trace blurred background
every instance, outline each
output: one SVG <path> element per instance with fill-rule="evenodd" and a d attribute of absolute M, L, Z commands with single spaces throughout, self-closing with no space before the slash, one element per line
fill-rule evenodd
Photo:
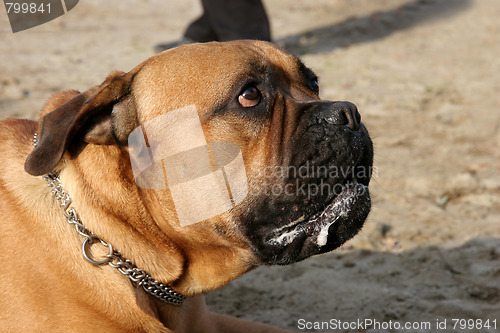
<path fill-rule="evenodd" d="M 208 296 L 212 310 L 264 322 L 299 331 L 299 319 L 311 321 L 374 319 L 381 321 L 422 322 L 448 319 L 448 332 L 500 332 L 500 0 L 263 0 L 271 25 L 272 40 L 297 55 L 320 76 L 321 98 L 351 101 L 357 105 L 374 141 L 376 173 L 371 185 L 373 209 L 363 231 L 340 250 L 287 267 L 260 267 Z M 84 0 L 66 14 L 46 24 L 13 34 L 4 7 L 0 6 L 0 119 L 11 117 L 37 119 L 40 108 L 53 92 L 70 89 L 85 90 L 101 81 L 114 69 L 128 71 L 153 54 L 155 45 L 180 39 L 189 23 L 201 15 L 202 7 L 198 0 L 167 1 L 163 0 Z M 497 329 L 452 329 L 452 318 L 465 319 L 497 320 Z M 407 330 L 375 330 L 368 332 L 403 332 Z M 415 329 L 410 332 L 438 332 Z"/>

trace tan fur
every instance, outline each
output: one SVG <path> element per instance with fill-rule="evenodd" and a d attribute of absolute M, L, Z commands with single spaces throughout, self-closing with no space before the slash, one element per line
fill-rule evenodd
<path fill-rule="evenodd" d="M 142 123 L 169 110 L 192 104 L 197 106 L 208 141 L 226 141 L 237 140 L 245 155 L 253 157 L 244 161 L 249 171 L 270 158 L 280 158 L 279 145 L 268 144 L 281 140 L 270 136 L 271 131 L 259 125 L 251 126 L 211 117 L 205 111 L 221 103 L 228 95 L 236 76 L 249 74 L 245 67 L 257 58 L 264 63 L 260 54 L 282 71 L 280 80 L 290 80 L 290 96 L 308 99 L 311 94 L 294 83 L 295 62 L 292 57 L 266 43 L 241 43 L 211 44 L 180 48 L 154 56 L 133 70 L 137 73 L 128 89 L 112 90 L 120 72 L 113 72 L 104 83 L 83 93 L 88 103 L 114 104 L 111 118 L 117 142 L 103 142 L 99 145 L 86 143 L 97 140 L 110 131 L 110 123 L 103 127 L 101 118 L 92 118 L 93 124 L 85 129 L 87 135 L 72 143 L 56 167 L 65 188 L 73 197 L 74 204 L 86 226 L 158 280 L 172 285 L 175 290 L 191 297 L 180 307 L 163 304 L 132 285 L 126 277 L 107 265 L 96 267 L 84 260 L 81 251 L 82 239 L 67 222 L 42 177 L 30 175 L 24 171 L 25 160 L 32 150 L 31 140 L 40 123 L 24 120 L 8 120 L 0 122 L 0 261 L 0 326 L 2 331 L 13 332 L 286 332 L 280 329 L 208 312 L 202 294 L 225 284 L 256 266 L 258 262 L 234 222 L 234 212 L 227 212 L 209 220 L 186 227 L 179 227 L 168 190 L 159 195 L 155 191 L 140 189 L 135 185 L 129 162 L 128 148 L 123 141 L 138 122 Z M 42 118 L 82 94 L 75 90 L 54 94 L 42 109 Z M 268 126 L 283 137 L 289 135 L 284 115 L 278 112 Z M 219 48 L 214 57 L 207 57 L 206 48 Z M 110 96 L 99 96 L 99 91 L 109 88 Z M 258 175 L 250 171 L 248 177 L 258 181 Z M 215 231 L 223 227 L 224 237 Z M 242 68 L 240 74 L 233 71 L 234 67 Z"/>

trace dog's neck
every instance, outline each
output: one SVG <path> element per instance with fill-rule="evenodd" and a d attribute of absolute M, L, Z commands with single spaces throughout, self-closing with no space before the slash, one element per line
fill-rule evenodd
<path fill-rule="evenodd" d="M 64 188 L 58 175 L 54 173 L 49 173 L 43 177 L 54 196 L 55 200 L 57 200 L 68 223 L 75 226 L 76 231 L 83 237 L 82 249 L 83 257 L 92 264 L 98 266 L 106 264 L 116 269 L 121 273 L 130 279 L 134 286 L 143 288 L 147 293 L 168 304 L 179 305 L 183 303 L 185 296 L 175 291 L 167 284 L 161 283 L 154 279 L 145 271 L 137 267 L 129 260 L 124 258 L 120 252 L 113 248 L 112 244 L 103 240 L 86 228 L 77 211 L 72 205 L 72 199 L 70 195 Z M 91 250 L 92 244 L 99 244 L 105 248 L 108 253 L 101 258 L 95 258 Z M 34 149 L 36 149 L 38 142 L 37 133 L 34 133 L 33 142 Z"/>

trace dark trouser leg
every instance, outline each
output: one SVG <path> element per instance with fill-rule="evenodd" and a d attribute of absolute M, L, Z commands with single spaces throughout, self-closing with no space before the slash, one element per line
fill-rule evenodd
<path fill-rule="evenodd" d="M 270 41 L 270 27 L 266 12 L 261 0 L 202 0 L 204 15 L 190 25 L 186 31 L 185 36 L 193 40 L 205 42 L 211 40 L 224 41 L 240 39 L 257 39 Z"/>
<path fill-rule="evenodd" d="M 204 12 L 202 16 L 190 24 L 186 30 L 184 36 L 194 41 L 199 42 L 204 42 L 215 41 L 217 40 L 217 36 L 212 28 L 205 9 L 204 8 Z"/>

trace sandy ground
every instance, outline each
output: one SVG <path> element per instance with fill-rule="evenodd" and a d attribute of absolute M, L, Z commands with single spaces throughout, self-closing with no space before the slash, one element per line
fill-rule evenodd
<path fill-rule="evenodd" d="M 352 330 L 328 328 L 333 331 L 403 332 L 500 332 L 500 0 L 317 0 L 267 0 L 266 4 L 272 23 L 274 38 L 297 54 L 319 74 L 322 98 L 351 101 L 357 104 L 374 139 L 377 173 L 371 185 L 374 207 L 363 231 L 340 250 L 287 267 L 263 267 L 251 272 L 208 296 L 212 310 L 289 328 L 294 331 L 316 331 L 305 328 L 314 322 L 347 323 L 369 320 L 377 321 L 381 328 L 363 325 Z M 101 82 L 112 69 L 128 70 L 152 54 L 155 43 L 173 40 L 181 35 L 186 24 L 202 12 L 198 1 L 130 0 L 85 0 L 67 14 L 38 28 L 12 34 L 2 5 L 0 11 L 0 119 L 11 117 L 35 118 L 42 104 L 52 92 L 71 88 L 83 90 Z M 475 320 L 474 328 L 453 327 L 454 319 Z M 397 325 L 409 323 L 421 329 L 397 329 Z"/>

